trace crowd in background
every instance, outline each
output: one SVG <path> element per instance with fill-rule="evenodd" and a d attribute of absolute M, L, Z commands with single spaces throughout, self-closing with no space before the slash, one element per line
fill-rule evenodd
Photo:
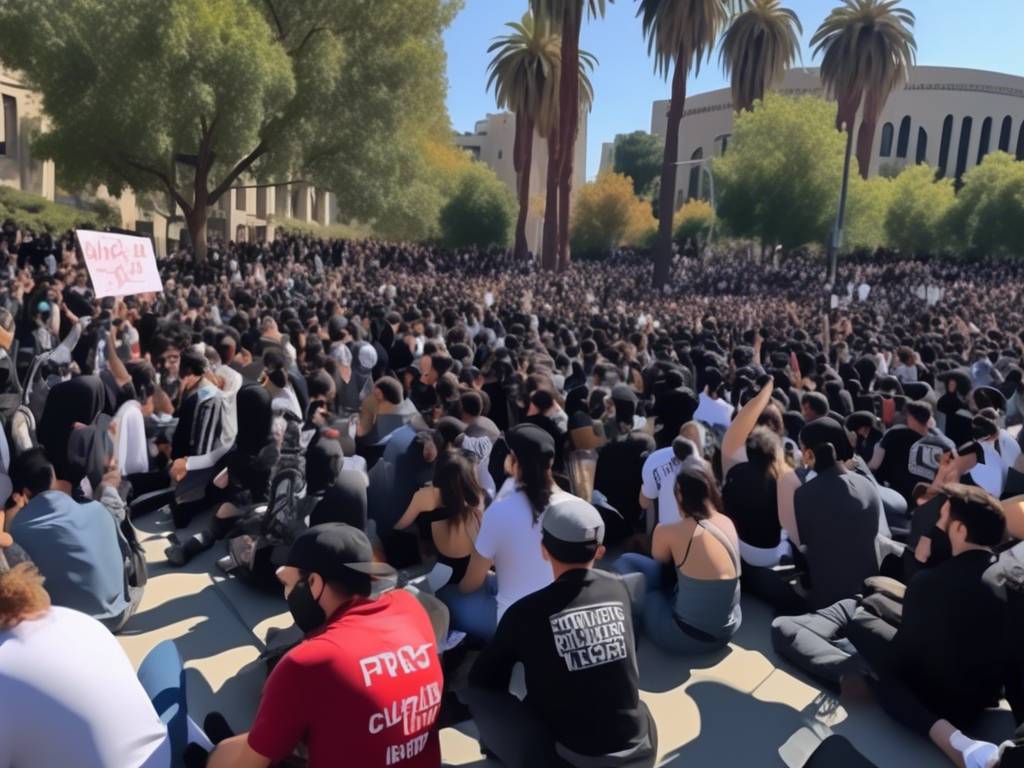
<path fill-rule="evenodd" d="M 665 290 L 654 290 L 648 254 L 621 252 L 553 275 L 500 249 L 452 251 L 429 245 L 284 236 L 261 243 L 212 242 L 203 261 L 184 248 L 159 262 L 163 292 L 97 299 L 72 237 L 32 233 L 5 221 L 0 238 L 0 492 L 5 502 L 0 581 L 0 677 L 27 692 L 0 701 L 0 765 L 264 766 L 296 757 L 313 765 L 439 765 L 438 726 L 473 717 L 485 749 L 504 765 L 651 766 L 657 754 L 657 725 L 639 696 L 637 634 L 679 659 L 723 649 L 744 623 L 743 601 L 758 599 L 773 607 L 772 643 L 786 660 L 842 695 L 870 697 L 961 766 L 1024 765 L 1020 734 L 1000 745 L 970 737 L 983 712 L 1006 697 L 1019 725 L 1024 717 L 1024 461 L 1016 427 L 1024 421 L 1024 265 L 1016 261 L 907 259 L 883 252 L 843 258 L 833 287 L 820 257 L 806 253 L 764 259 L 745 253 L 680 254 Z M 220 567 L 260 589 L 283 590 L 299 636 L 275 661 L 250 730 L 237 736 L 219 716 L 162 724 L 112 635 L 130 627 L 145 588 L 147 567 L 131 520 L 156 513 L 195 533 L 170 538 L 166 560 L 179 567 L 216 546 Z M 870 765 L 850 744 L 833 739 L 816 765 Z M 517 662 L 525 667 L 526 698 L 509 694 Z M 92 723 L 87 738 L 74 718 Z"/>

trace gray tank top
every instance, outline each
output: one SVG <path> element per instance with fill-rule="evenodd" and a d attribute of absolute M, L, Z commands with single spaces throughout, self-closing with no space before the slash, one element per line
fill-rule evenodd
<path fill-rule="evenodd" d="M 677 622 L 683 626 L 693 628 L 717 640 L 730 639 L 741 624 L 740 585 L 741 561 L 731 541 L 718 527 L 707 521 L 702 521 L 697 524 L 708 534 L 713 536 L 727 549 L 736 571 L 736 577 L 729 579 L 697 579 L 684 574 L 680 569 L 687 557 L 676 566 L 677 584 L 674 612 Z"/>

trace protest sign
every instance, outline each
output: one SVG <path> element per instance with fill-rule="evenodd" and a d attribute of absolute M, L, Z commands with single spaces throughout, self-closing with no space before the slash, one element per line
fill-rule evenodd
<path fill-rule="evenodd" d="M 152 244 L 148 238 L 105 232 L 77 230 L 76 235 L 97 297 L 124 296 L 150 292 L 160 292 L 163 288 Z"/>

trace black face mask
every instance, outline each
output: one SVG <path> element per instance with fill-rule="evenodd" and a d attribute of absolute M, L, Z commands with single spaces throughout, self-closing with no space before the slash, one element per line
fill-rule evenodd
<path fill-rule="evenodd" d="M 308 577 L 296 583 L 286 599 L 289 610 L 299 628 L 304 634 L 308 634 L 322 626 L 326 621 L 326 615 L 323 609 L 312 595 Z"/>

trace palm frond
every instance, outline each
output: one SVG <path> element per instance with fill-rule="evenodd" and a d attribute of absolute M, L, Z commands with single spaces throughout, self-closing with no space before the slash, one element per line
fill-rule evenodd
<path fill-rule="evenodd" d="M 726 0 L 638 0 L 637 16 L 641 18 L 643 30 L 648 46 L 648 52 L 654 59 L 655 72 L 667 79 L 675 62 L 679 62 L 688 70 L 698 74 L 703 60 L 709 60 L 720 33 L 728 21 L 729 13 Z"/>

